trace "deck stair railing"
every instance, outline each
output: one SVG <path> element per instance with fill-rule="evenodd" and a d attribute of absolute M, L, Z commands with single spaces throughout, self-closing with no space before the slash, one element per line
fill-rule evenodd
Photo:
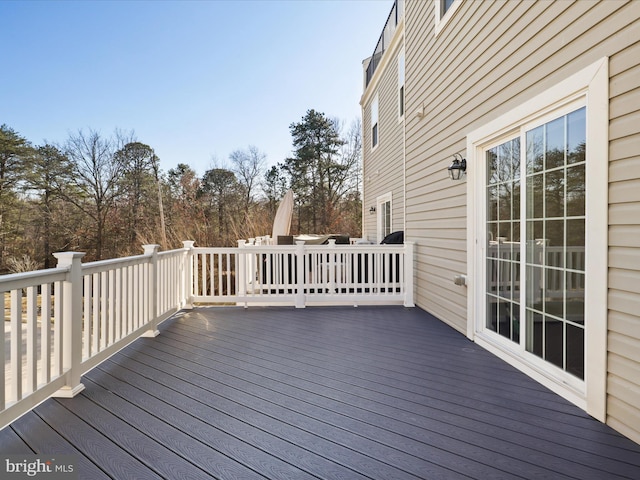
<path fill-rule="evenodd" d="M 81 376 L 140 336 L 155 337 L 158 333 L 158 324 L 179 310 L 192 307 L 195 302 L 242 305 L 282 304 L 301 308 L 308 305 L 367 304 L 400 304 L 413 307 L 413 244 L 397 245 L 334 245 L 308 246 L 301 243 L 291 246 L 263 245 L 241 241 L 235 248 L 199 248 L 189 241 L 180 249 L 160 253 L 158 245 L 146 245 L 142 255 L 82 264 L 84 253 L 72 252 L 56 253 L 57 266 L 50 269 L 0 276 L 0 293 L 5 305 L 0 311 L 0 359 L 4 362 L 0 372 L 0 429 L 51 396 L 72 397 L 82 390 Z"/>

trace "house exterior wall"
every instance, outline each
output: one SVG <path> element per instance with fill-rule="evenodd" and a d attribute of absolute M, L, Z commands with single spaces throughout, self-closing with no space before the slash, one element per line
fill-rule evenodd
<path fill-rule="evenodd" d="M 640 1 L 508 1 L 461 2 L 436 34 L 435 1 L 406 0 L 404 38 L 406 57 L 405 91 L 406 95 L 404 170 L 394 168 L 395 176 L 384 180 L 399 183 L 403 171 L 406 185 L 405 238 L 416 242 L 416 304 L 463 333 L 468 333 L 468 287 L 453 284 L 453 275 L 467 273 L 468 232 L 467 227 L 467 188 L 465 180 L 452 182 L 445 171 L 457 152 L 467 158 L 467 135 L 602 58 L 609 57 L 609 123 L 608 266 L 608 295 L 606 375 L 606 422 L 640 444 Z M 376 156 L 364 148 L 364 169 L 376 169 L 385 162 L 382 149 Z M 365 205 L 369 205 L 368 189 L 376 190 L 365 173 Z M 424 106 L 425 116 L 416 114 Z"/>
<path fill-rule="evenodd" d="M 609 217 L 608 334 L 607 423 L 636 441 L 640 443 L 640 27 L 637 20 L 640 6 L 635 2 L 623 14 L 636 19 L 635 25 L 622 31 L 628 40 L 610 56 L 610 129 L 609 184 Z M 618 16 L 618 23 L 625 24 L 629 20 Z"/>
<path fill-rule="evenodd" d="M 401 19 L 390 46 L 386 51 L 365 94 L 362 98 L 363 156 L 367 161 L 363 169 L 364 186 L 363 207 L 364 211 L 363 222 L 363 237 L 373 242 L 377 241 L 377 222 L 379 213 L 369 214 L 370 207 L 376 207 L 376 199 L 391 192 L 392 220 L 391 231 L 404 230 L 404 177 L 402 172 L 404 163 L 404 120 L 400 119 L 398 112 L 398 55 L 404 50 L 404 23 Z M 374 149 L 372 145 L 371 106 L 377 96 L 378 102 L 378 144 Z"/>

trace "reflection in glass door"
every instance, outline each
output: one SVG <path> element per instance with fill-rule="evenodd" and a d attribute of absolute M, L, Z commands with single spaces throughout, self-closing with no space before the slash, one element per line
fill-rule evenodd
<path fill-rule="evenodd" d="M 485 152 L 486 169 L 486 313 L 485 328 L 523 347 L 528 352 L 579 378 L 584 380 L 584 356 L 585 216 L 585 163 L 586 139 L 585 108 L 581 108 L 528 131 Z M 521 241 L 524 245 L 525 258 L 521 258 Z M 522 219 L 520 211 L 521 200 L 524 204 Z M 525 291 L 521 297 L 521 277 Z"/>
<path fill-rule="evenodd" d="M 520 196 L 520 138 L 515 138 L 486 151 L 487 171 L 486 187 L 487 191 L 487 256 L 486 260 L 487 276 L 487 289 L 486 296 L 487 304 L 486 327 L 491 330 L 515 342 L 519 342 L 520 332 Z"/>
<path fill-rule="evenodd" d="M 585 107 L 526 132 L 526 238 L 526 319 L 527 329 L 526 350 L 580 378 L 584 379 L 584 340 L 585 232 L 585 156 L 586 146 Z"/>

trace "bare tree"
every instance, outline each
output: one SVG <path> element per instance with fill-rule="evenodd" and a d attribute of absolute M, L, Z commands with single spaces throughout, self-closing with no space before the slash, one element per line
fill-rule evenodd
<path fill-rule="evenodd" d="M 91 218 L 94 224 L 94 247 L 96 259 L 101 259 L 103 255 L 104 241 L 108 215 L 113 207 L 115 198 L 118 194 L 118 181 L 122 174 L 124 166 L 115 156 L 115 152 L 126 144 L 134 141 L 133 132 L 126 134 L 116 130 L 113 137 L 108 138 L 104 137 L 98 132 L 91 129 L 86 132 L 81 129 L 70 135 L 65 146 L 65 153 L 71 162 L 73 170 L 73 185 L 76 189 L 75 194 L 67 195 L 67 200 L 71 202 Z"/>
<path fill-rule="evenodd" d="M 247 150 L 237 150 L 231 153 L 230 160 L 232 164 L 231 169 L 235 174 L 244 191 L 245 205 L 245 212 L 247 212 L 254 199 L 254 194 L 259 180 L 264 174 L 266 166 L 266 154 L 260 152 L 257 147 L 250 145 Z"/>

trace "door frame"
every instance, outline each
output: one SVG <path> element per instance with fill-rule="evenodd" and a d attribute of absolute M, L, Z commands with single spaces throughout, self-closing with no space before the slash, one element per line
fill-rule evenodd
<path fill-rule="evenodd" d="M 513 109 L 468 134 L 467 139 L 467 264 L 469 283 L 467 302 L 467 336 L 544 385 L 585 410 L 597 419 L 604 421 L 606 414 L 607 321 L 608 175 L 608 132 L 609 114 L 608 87 L 609 83 L 608 58 L 604 57 Z M 585 378 L 581 388 L 565 384 L 540 362 L 528 361 L 518 348 L 511 348 L 483 333 L 485 305 L 484 252 L 485 246 L 484 227 L 486 204 L 483 173 L 484 152 L 488 145 L 519 134 L 521 127 L 575 102 L 583 101 L 586 106 L 587 143 L 586 158 L 586 214 L 585 313 Z"/>

